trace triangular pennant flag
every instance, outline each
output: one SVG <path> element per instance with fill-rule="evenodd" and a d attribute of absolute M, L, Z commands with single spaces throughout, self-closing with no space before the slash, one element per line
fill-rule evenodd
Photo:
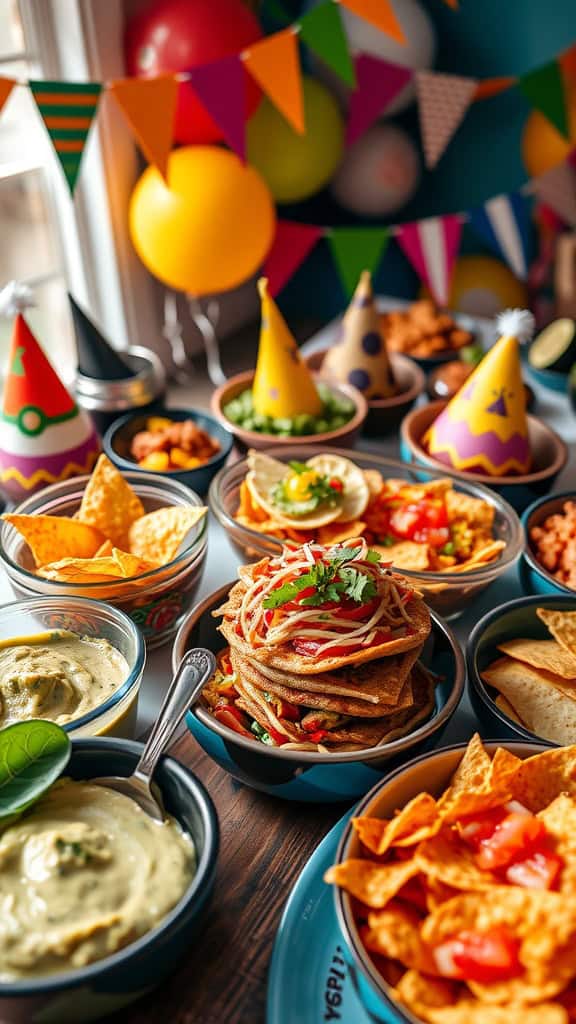
<path fill-rule="evenodd" d="M 278 221 L 276 233 L 272 248 L 268 255 L 264 268 L 264 275 L 268 280 L 269 293 L 274 297 L 278 294 L 307 257 L 322 235 L 324 230 L 316 226 L 287 221 Z"/>
<path fill-rule="evenodd" d="M 0 112 L 8 99 L 14 87 L 17 83 L 16 81 L 9 78 L 0 77 Z"/>
<path fill-rule="evenodd" d="M 447 5 L 448 6 L 454 10 L 458 10 L 459 8 L 459 0 L 444 0 L 444 1 Z"/>
<path fill-rule="evenodd" d="M 500 77 L 489 78 L 482 81 L 478 82 L 474 97 L 474 101 L 491 98 L 500 94 L 508 89 L 517 82 L 513 77 L 500 76 Z"/>
<path fill-rule="evenodd" d="M 197 66 L 189 71 L 190 79 L 199 100 L 219 127 L 225 139 L 233 150 L 243 159 L 245 158 L 245 123 L 246 115 L 245 92 L 245 71 L 239 55 L 233 55 L 217 61 Z"/>
<path fill-rule="evenodd" d="M 346 133 L 346 141 L 349 146 L 381 115 L 398 94 L 411 79 L 413 72 L 407 68 L 380 60 L 367 54 L 360 54 L 355 63 L 357 86 L 350 99 L 349 114 Z"/>
<path fill-rule="evenodd" d="M 339 8 L 330 0 L 313 8 L 300 19 L 300 35 L 303 42 L 318 56 L 345 82 L 354 89 L 356 83 L 354 67 L 349 51 L 348 42 L 343 26 Z"/>
<path fill-rule="evenodd" d="M 576 174 L 574 169 L 567 161 L 555 166 L 532 181 L 532 190 L 539 200 L 548 206 L 568 225 L 576 227 Z"/>
<path fill-rule="evenodd" d="M 560 66 L 557 61 L 553 61 L 548 64 L 533 71 L 519 78 L 518 86 L 531 105 L 540 111 L 558 130 L 564 137 L 569 138 L 569 129 L 564 87 Z"/>
<path fill-rule="evenodd" d="M 406 37 L 397 17 L 391 0 L 340 0 L 343 6 L 352 12 L 370 23 L 402 46 L 406 44 Z"/>
<path fill-rule="evenodd" d="M 29 86 L 37 105 L 63 169 L 71 194 L 73 194 L 88 134 L 95 115 L 102 86 L 98 83 L 67 83 L 55 81 L 43 81 L 29 80 Z"/>
<path fill-rule="evenodd" d="M 273 103 L 298 133 L 303 134 L 305 130 L 304 105 L 297 36 L 293 29 L 289 28 L 264 39 L 243 52 L 242 56 L 249 72 Z"/>
<path fill-rule="evenodd" d="M 168 157 L 172 146 L 174 123 L 178 91 L 178 83 L 174 75 L 165 75 L 147 79 L 124 79 L 111 82 L 109 88 L 147 160 L 157 168 L 165 179 L 166 178 Z"/>
<path fill-rule="evenodd" d="M 457 256 L 462 228 L 461 218 L 457 215 L 449 215 L 442 217 L 433 217 L 418 222 L 401 225 L 395 230 L 398 243 L 421 279 L 427 285 L 437 304 L 444 306 L 448 304 L 452 273 Z"/>
<path fill-rule="evenodd" d="M 415 74 L 421 133 L 427 168 L 431 169 L 435 167 L 463 119 L 477 87 L 476 80 L 454 75 L 418 70 Z"/>
<path fill-rule="evenodd" d="M 374 273 L 388 244 L 389 238 L 389 232 L 387 228 L 367 228 L 346 227 L 330 229 L 327 236 L 335 263 L 347 298 L 351 297 L 354 292 L 361 272 L 367 270 Z"/>
<path fill-rule="evenodd" d="M 522 280 L 526 278 L 528 267 L 529 216 L 527 203 L 523 196 L 518 193 L 494 197 L 481 207 L 473 209 L 468 214 L 470 225 L 491 248 L 504 259 L 517 277 Z"/>

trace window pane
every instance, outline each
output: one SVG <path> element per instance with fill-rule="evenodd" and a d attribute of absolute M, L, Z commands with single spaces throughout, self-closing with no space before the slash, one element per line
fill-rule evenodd
<path fill-rule="evenodd" d="M 16 85 L 2 110 L 0 120 L 0 178 L 23 165 L 43 166 L 52 159 L 51 144 L 31 93 L 27 87 Z M 0 75 L 26 81 L 31 75 L 29 66 L 24 60 L 0 65 Z"/>
<path fill-rule="evenodd" d="M 56 236 L 52 229 L 50 210 L 48 205 L 43 171 L 33 171 L 5 178 L 0 178 L 0 222 L 2 226 L 2 243 L 0 247 L 0 283 L 15 279 L 27 279 L 60 271 L 60 264 Z"/>
<path fill-rule="evenodd" d="M 26 316 L 32 330 L 53 363 L 62 379 L 69 385 L 74 377 L 76 365 L 76 353 L 71 320 L 68 304 L 65 281 L 61 276 L 34 288 L 34 296 L 37 306 L 27 311 Z M 0 318 L 0 375 L 5 374 L 12 329 L 12 324 L 8 319 Z"/>
<path fill-rule="evenodd" d="M 0 57 L 23 51 L 24 47 L 22 27 L 17 7 L 17 0 L 0 0 Z"/>

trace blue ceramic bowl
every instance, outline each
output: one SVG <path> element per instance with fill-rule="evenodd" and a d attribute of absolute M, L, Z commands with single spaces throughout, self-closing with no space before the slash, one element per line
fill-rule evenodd
<path fill-rule="evenodd" d="M 120 471 L 144 472 L 179 481 L 198 493 L 205 494 L 215 474 L 222 468 L 233 447 L 234 437 L 216 418 L 205 412 L 182 409 L 159 409 L 152 414 L 180 422 L 187 420 L 192 420 L 220 444 L 220 451 L 211 459 L 203 465 L 192 469 L 157 471 L 141 468 L 130 454 L 130 447 L 133 436 L 138 432 L 146 429 L 146 422 L 152 413 L 130 413 L 115 421 L 106 431 L 102 442 L 105 453 Z"/>
<path fill-rule="evenodd" d="M 550 370 L 534 368 L 527 359 L 524 365 L 530 378 L 537 384 L 549 390 L 559 393 L 566 394 L 568 390 L 568 386 L 569 374 Z"/>
<path fill-rule="evenodd" d="M 502 656 L 498 649 L 499 644 L 511 639 L 526 638 L 537 640 L 550 640 L 550 634 L 545 625 L 537 616 L 536 609 L 540 607 L 564 611 L 576 612 L 576 593 L 571 596 L 532 596 L 520 598 L 494 609 L 483 617 L 474 628 L 467 643 L 466 653 L 468 676 L 468 686 L 471 702 L 482 726 L 482 731 L 489 736 L 499 738 L 518 737 L 531 740 L 537 739 L 548 745 L 557 745 L 552 741 L 538 736 L 507 716 L 495 703 L 497 692 L 485 684 L 480 674 L 491 662 Z"/>
<path fill-rule="evenodd" d="M 424 665 L 442 678 L 436 689 L 436 707 L 431 717 L 409 734 L 380 747 L 360 751 L 326 754 L 304 751 L 284 750 L 244 738 L 216 721 L 208 709 L 200 704 L 186 718 L 189 729 L 207 754 L 237 780 L 254 788 L 283 799 L 325 803 L 355 799 L 366 792 L 391 765 L 404 762 L 408 753 L 429 748 L 437 742 L 459 704 L 465 680 L 464 658 L 454 634 L 443 620 L 432 613 L 432 631 L 420 659 Z M 178 633 L 173 652 L 173 665 L 177 666 L 186 650 L 203 645 L 216 653 L 225 645 L 211 612 L 225 601 L 232 584 L 228 583 L 208 598 L 189 614 Z"/>
<path fill-rule="evenodd" d="M 15 1024 L 36 1021 L 72 1021 L 76 1024 L 108 1015 L 138 998 L 159 984 L 173 969 L 178 960 L 185 954 L 194 935 L 200 929 L 214 882 L 219 846 L 219 826 L 214 806 L 202 784 L 177 761 L 166 757 L 161 760 L 155 777 L 167 809 L 193 838 L 197 855 L 197 870 L 193 880 L 180 901 L 155 929 L 113 955 L 72 972 L 50 975 L 35 981 L 0 984 L 0 1020 Z M 132 772 L 143 749 L 141 744 L 126 740 L 89 738 L 73 741 L 71 759 L 65 774 L 79 780 L 108 775 L 126 776 Z"/>
<path fill-rule="evenodd" d="M 413 760 L 389 774 L 367 794 L 354 810 L 354 817 L 366 816 L 389 819 L 411 799 L 423 791 L 438 796 L 447 787 L 466 747 L 465 743 L 441 749 Z M 421 1019 L 417 1018 L 394 999 L 391 988 L 386 982 L 363 945 L 354 919 L 353 902 L 346 892 L 334 887 L 334 896 L 338 921 L 343 937 L 342 947 L 351 978 L 363 1007 L 374 1024 L 421 1024 Z M 342 836 L 336 855 L 336 864 L 349 858 L 363 856 L 357 834 L 350 821 Z M 522 759 L 541 752 L 547 747 L 538 743 L 511 742 L 504 744 L 506 749 Z M 492 753 L 496 744 L 486 743 L 487 749 Z"/>
<path fill-rule="evenodd" d="M 528 474 L 497 477 L 456 470 L 428 454 L 421 443 L 428 429 L 447 403 L 442 401 L 435 401 L 411 411 L 403 420 L 400 435 L 400 447 L 401 457 L 404 462 L 423 466 L 436 470 L 448 469 L 452 475 L 464 481 L 481 484 L 499 493 L 516 511 L 521 512 L 537 498 L 549 492 L 556 478 L 566 463 L 568 456 L 568 448 L 558 435 L 540 419 L 528 415 L 528 429 L 532 454 L 533 468 Z M 427 479 L 424 472 L 421 479 Z"/>
<path fill-rule="evenodd" d="M 535 555 L 530 538 L 531 529 L 541 524 L 550 516 L 563 511 L 563 506 L 566 501 L 576 501 L 576 492 L 563 492 L 550 497 L 545 497 L 531 504 L 522 515 L 521 521 L 525 531 L 525 547 L 520 564 L 520 577 L 523 588 L 527 593 L 564 596 L 572 595 L 576 597 L 576 592 L 560 582 L 539 563 Z"/>

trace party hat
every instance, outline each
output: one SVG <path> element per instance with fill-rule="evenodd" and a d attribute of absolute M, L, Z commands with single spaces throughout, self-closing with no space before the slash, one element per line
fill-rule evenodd
<path fill-rule="evenodd" d="M 506 310 L 498 318 L 499 340 L 489 351 L 472 374 L 430 427 L 423 439 L 423 444 L 434 458 L 458 470 L 482 473 L 498 477 L 515 473 L 522 474 L 529 471 L 531 460 L 525 393 L 521 372 L 519 341 L 528 341 L 533 332 L 534 318 L 527 310 Z"/>
<path fill-rule="evenodd" d="M 310 373 L 302 359 L 297 345 L 277 306 L 268 291 L 268 280 L 262 277 L 257 283 L 261 301 L 261 328 L 257 364 L 253 387 L 253 406 L 257 414 L 278 418 L 291 418 L 300 414 L 319 415 L 322 410 L 322 403 Z"/>
<path fill-rule="evenodd" d="M 48 484 L 89 472 L 95 462 L 100 446 L 90 419 L 76 404 L 42 350 L 23 314 L 23 310 L 32 303 L 27 291 L 14 284 L 7 287 L 0 296 L 0 312 L 15 316 L 11 346 L 0 411 L 0 484 L 15 501 Z"/>
<path fill-rule="evenodd" d="M 126 379 L 135 375 L 133 371 L 107 341 L 93 322 L 79 306 L 70 293 L 68 297 L 72 314 L 76 338 L 78 355 L 78 372 L 83 375 L 101 380 L 113 380 Z"/>
<path fill-rule="evenodd" d="M 322 370 L 338 381 L 351 384 L 361 390 L 368 399 L 379 399 L 391 397 L 397 392 L 384 340 L 380 330 L 379 317 L 374 300 L 370 271 L 364 270 L 361 275 L 353 297 L 342 322 L 338 342 L 328 352 L 322 364 Z"/>

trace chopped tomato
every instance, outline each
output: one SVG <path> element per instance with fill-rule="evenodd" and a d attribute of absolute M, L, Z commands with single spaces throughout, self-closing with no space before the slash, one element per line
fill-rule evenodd
<path fill-rule="evenodd" d="M 487 984 L 508 979 L 518 975 L 522 969 L 518 957 L 519 943 L 506 927 L 493 927 L 489 933 L 482 933 L 464 930 L 434 948 L 433 955 L 439 973 L 443 976 Z"/>
<path fill-rule="evenodd" d="M 419 543 L 426 543 L 435 548 L 443 548 L 451 539 L 450 530 L 446 527 L 433 527 L 415 532 L 412 539 Z"/>
<path fill-rule="evenodd" d="M 317 743 L 321 743 L 329 734 L 328 730 L 323 729 L 319 729 L 314 732 L 310 734 L 309 738 L 311 742 Z"/>
<path fill-rule="evenodd" d="M 476 848 L 479 846 L 480 842 L 492 836 L 497 825 L 507 816 L 507 810 L 503 807 L 499 807 L 485 812 L 481 815 L 463 819 L 458 822 L 458 830 L 461 837 L 468 843 Z"/>
<path fill-rule="evenodd" d="M 272 727 L 268 725 L 266 729 L 269 735 L 276 745 L 281 746 L 288 742 L 289 742 L 289 738 L 282 733 Z"/>
<path fill-rule="evenodd" d="M 352 601 L 343 602 L 338 611 L 338 616 L 352 621 L 356 621 L 369 620 L 378 605 L 378 598 L 375 598 L 370 601 L 363 604 L 358 604 Z"/>
<path fill-rule="evenodd" d="M 420 543 L 429 543 L 434 546 L 443 547 L 450 538 L 446 508 L 444 502 L 438 499 L 425 499 L 419 501 L 404 503 L 392 509 L 388 524 L 390 532 L 401 538 L 414 540 Z"/>
<path fill-rule="evenodd" d="M 331 478 L 329 481 L 330 488 L 341 494 L 343 490 L 343 482 L 338 478 Z"/>
<path fill-rule="evenodd" d="M 243 723 L 245 720 L 242 712 L 233 705 L 223 703 L 216 706 L 213 713 L 217 721 L 239 734 L 247 737 L 253 740 L 253 736 Z"/>
<path fill-rule="evenodd" d="M 524 859 L 533 850 L 545 841 L 547 834 L 544 823 L 533 815 L 527 815 L 513 812 L 508 814 L 496 825 L 492 834 L 480 840 L 476 855 L 476 862 L 482 869 L 493 870 L 506 867 L 516 861 Z"/>
<path fill-rule="evenodd" d="M 554 852 L 544 849 L 534 851 L 528 858 L 512 863 L 506 870 L 506 880 L 511 884 L 528 888 L 549 890 L 553 889 L 563 865 L 562 858 Z"/>
<path fill-rule="evenodd" d="M 278 698 L 276 709 L 278 717 L 287 719 L 291 721 L 298 721 L 300 717 L 300 708 L 297 706 L 281 698 Z"/>

